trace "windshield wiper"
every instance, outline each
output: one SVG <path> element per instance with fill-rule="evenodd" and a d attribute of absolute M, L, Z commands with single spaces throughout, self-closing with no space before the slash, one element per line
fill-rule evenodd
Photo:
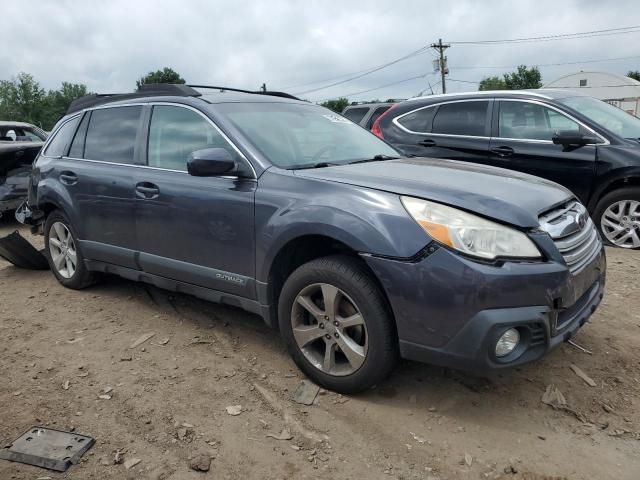
<path fill-rule="evenodd" d="M 311 164 L 307 164 L 295 165 L 288 168 L 291 170 L 310 169 L 319 168 L 323 168 L 327 167 L 341 165 L 337 163 L 325 162 L 319 162 L 317 163 Z"/>
<path fill-rule="evenodd" d="M 378 154 L 370 158 L 362 159 L 349 162 L 348 164 L 354 164 L 371 162 L 380 161 L 391 160 L 401 158 L 399 157 L 386 155 L 382 154 Z"/>

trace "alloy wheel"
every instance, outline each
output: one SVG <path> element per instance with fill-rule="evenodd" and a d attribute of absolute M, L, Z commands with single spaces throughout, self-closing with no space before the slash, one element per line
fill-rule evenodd
<path fill-rule="evenodd" d="M 366 359 L 368 343 L 367 330 L 363 315 L 353 300 L 341 289 L 326 283 L 317 283 L 305 287 L 297 296 L 292 307 L 291 318 L 294 339 L 298 347 L 308 361 L 323 373 L 336 376 L 350 375 L 359 369 Z"/>
<path fill-rule="evenodd" d="M 50 257 L 58 274 L 65 279 L 69 279 L 75 274 L 77 266 L 77 253 L 75 243 L 69 229 L 62 222 L 55 222 L 51 227 L 48 240 Z"/>
<path fill-rule="evenodd" d="M 618 247 L 629 248 L 640 248 L 640 202 L 632 200 L 621 200 L 610 205 L 603 214 L 601 220 L 601 229 L 607 240 Z"/>

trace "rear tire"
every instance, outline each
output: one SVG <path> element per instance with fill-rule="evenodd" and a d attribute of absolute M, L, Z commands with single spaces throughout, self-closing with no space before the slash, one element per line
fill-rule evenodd
<path fill-rule="evenodd" d="M 640 249 L 640 187 L 628 187 L 616 190 L 605 195 L 598 203 L 594 212 L 593 219 L 600 231 L 603 239 L 607 244 L 628 249 Z"/>
<path fill-rule="evenodd" d="M 312 380 L 322 387 L 342 393 L 355 393 L 369 388 L 386 378 L 396 365 L 398 357 L 398 341 L 394 320 L 383 294 L 364 266 L 355 259 L 345 256 L 336 255 L 310 261 L 293 272 L 286 281 L 281 291 L 278 308 L 279 326 L 289 352 L 297 366 Z"/>
<path fill-rule="evenodd" d="M 49 214 L 45 223 L 44 231 L 45 241 L 45 255 L 52 271 L 57 280 L 65 287 L 73 289 L 83 289 L 95 283 L 95 274 L 86 268 L 81 249 L 76 232 L 71 223 L 63 212 L 56 210 Z"/>

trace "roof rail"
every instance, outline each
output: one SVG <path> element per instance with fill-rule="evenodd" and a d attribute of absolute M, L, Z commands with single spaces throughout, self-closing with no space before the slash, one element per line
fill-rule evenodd
<path fill-rule="evenodd" d="M 67 110 L 67 114 L 73 113 L 88 108 L 114 101 L 138 98 L 145 96 L 189 96 L 194 97 L 201 96 L 201 93 L 186 85 L 180 84 L 165 84 L 160 83 L 156 84 L 144 84 L 139 87 L 136 92 L 121 94 L 91 94 L 80 97 L 72 102 Z"/>
<path fill-rule="evenodd" d="M 66 113 L 69 114 L 88 108 L 114 101 L 132 99 L 147 96 L 173 96 L 196 97 L 203 95 L 198 91 L 195 88 L 220 90 L 220 92 L 227 91 L 239 92 L 243 93 L 267 95 L 297 100 L 301 100 L 294 96 L 284 92 L 258 91 L 254 91 L 225 87 L 198 85 L 155 83 L 157 84 L 144 84 L 139 87 L 136 92 L 120 94 L 91 94 L 80 97 L 72 101 Z"/>
<path fill-rule="evenodd" d="M 299 98 L 285 92 L 273 91 L 265 91 L 261 90 L 253 91 L 249 90 L 226 87 L 215 86 L 201 85 L 197 85 L 189 84 L 188 87 L 194 88 L 209 89 L 218 90 L 221 92 L 228 91 L 244 93 L 252 94 L 256 94 L 280 97 L 285 98 L 296 100 L 300 100 Z"/>
<path fill-rule="evenodd" d="M 196 97 L 202 94 L 188 85 L 182 84 L 153 83 L 155 84 L 142 84 L 136 91 L 145 95 L 162 95 L 185 96 L 191 96 Z"/>

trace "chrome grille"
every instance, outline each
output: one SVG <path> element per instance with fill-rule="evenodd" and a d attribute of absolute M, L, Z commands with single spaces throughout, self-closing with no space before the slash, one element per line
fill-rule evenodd
<path fill-rule="evenodd" d="M 574 274 L 580 272 L 597 254 L 601 247 L 601 241 L 595 226 L 584 206 L 574 201 L 566 205 L 540 216 L 540 225 L 552 238 L 570 270 Z"/>

